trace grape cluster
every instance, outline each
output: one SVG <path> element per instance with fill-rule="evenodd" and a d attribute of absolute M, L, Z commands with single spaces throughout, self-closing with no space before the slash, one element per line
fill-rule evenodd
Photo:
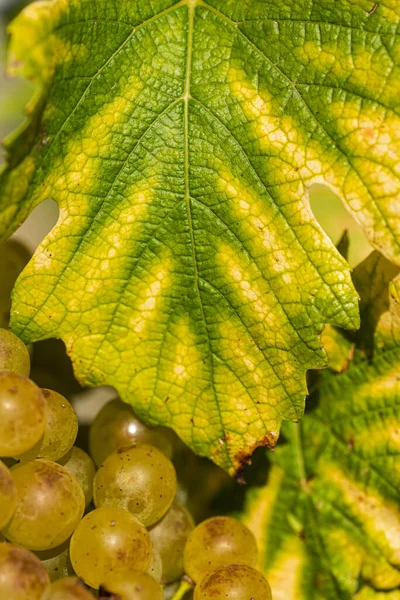
<path fill-rule="evenodd" d="M 225 516 L 209 518 L 195 527 L 193 518 L 180 500 L 176 471 L 173 462 L 179 443 L 168 429 L 147 427 L 139 420 L 130 407 L 119 399 L 112 400 L 103 407 L 92 422 L 89 433 L 89 454 L 75 444 L 78 432 L 78 419 L 72 406 L 64 396 L 53 390 L 41 388 L 30 379 L 30 354 L 23 342 L 7 329 L 0 329 L 0 479 L 0 598 L 12 600 L 89 600 L 95 598 L 118 600 L 162 600 L 171 596 L 179 581 L 184 580 L 195 600 L 271 600 L 269 584 L 255 567 L 257 560 L 257 546 L 252 533 L 238 520 Z M 175 597 L 183 598 L 179 590 Z"/>

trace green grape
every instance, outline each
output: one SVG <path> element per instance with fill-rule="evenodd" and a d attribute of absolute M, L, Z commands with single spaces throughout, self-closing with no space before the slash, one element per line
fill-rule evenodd
<path fill-rule="evenodd" d="M 15 510 L 17 502 L 17 494 L 15 485 L 11 474 L 9 470 L 1 460 L 0 463 L 0 530 L 4 528 L 10 520 Z"/>
<path fill-rule="evenodd" d="M 24 376 L 14 373 L 3 371 L 0 375 L 0 456 L 15 457 L 29 450 L 41 439 L 46 427 L 46 402 L 41 391 L 34 383 Z"/>
<path fill-rule="evenodd" d="M 13 542 L 37 551 L 50 549 L 60 545 L 70 536 L 83 515 L 85 502 L 83 492 L 76 478 L 64 467 L 54 462 L 43 459 L 38 459 L 33 461 L 19 464 L 13 467 L 11 471 L 17 490 L 17 505 L 13 517 L 4 530 L 5 537 Z"/>
<path fill-rule="evenodd" d="M 24 376 L 29 377 L 30 369 L 30 358 L 28 350 L 24 343 L 16 336 L 11 332 L 5 329 L 0 328 L 0 371 L 9 371 L 17 373 Z"/>
<path fill-rule="evenodd" d="M 136 570 L 127 570 L 113 573 L 108 576 L 104 582 L 104 589 L 108 592 L 116 595 L 119 600 L 164 600 L 163 592 L 159 583 L 147 573 Z"/>
<path fill-rule="evenodd" d="M 194 596 L 194 600 L 272 600 L 271 590 L 267 581 L 259 571 L 247 565 L 239 564 L 233 564 L 221 567 L 207 574 L 195 588 Z"/>
<path fill-rule="evenodd" d="M 22 244 L 14 240 L 9 240 L 0 244 L 0 272 L 1 276 L 0 295 L 0 327 L 8 327 L 11 305 L 11 293 L 18 276 L 30 259 L 30 253 Z"/>
<path fill-rule="evenodd" d="M 158 449 L 146 444 L 139 444 L 129 448 L 121 449 L 108 457 L 97 472 L 94 481 L 94 501 L 96 506 L 113 506 L 125 509 L 136 515 L 146 527 L 155 523 L 163 516 L 170 507 L 175 496 L 177 484 L 175 470 L 170 460 Z"/>
<path fill-rule="evenodd" d="M 148 573 L 157 581 L 159 582 L 161 581 L 163 565 L 162 564 L 161 556 L 157 548 L 153 544 L 152 548 L 152 552 L 149 566 L 146 571 Z"/>
<path fill-rule="evenodd" d="M 111 573 L 121 570 L 134 568 L 145 571 L 150 565 L 152 546 L 149 533 L 136 517 L 123 509 L 103 507 L 88 513 L 79 524 L 71 538 L 70 551 L 71 562 L 76 573 L 90 586 L 97 589 L 104 582 Z"/>
<path fill-rule="evenodd" d="M 54 461 L 56 461 L 63 457 L 71 448 L 75 441 L 78 430 L 78 419 L 72 406 L 62 395 L 52 390 L 42 389 L 42 393 L 45 398 L 47 406 L 47 421 L 45 430 L 43 436 L 37 444 L 27 452 L 17 457 L 23 461 L 32 460 L 36 458 L 45 458 Z"/>
<path fill-rule="evenodd" d="M 161 555 L 162 567 L 162 583 L 168 583 L 173 582 L 182 576 L 184 572 L 183 559 L 184 550 L 188 536 L 194 528 L 194 522 L 188 511 L 180 504 L 174 503 L 164 517 L 150 529 L 150 536 L 154 547 L 158 549 Z"/>
<path fill-rule="evenodd" d="M 155 446 L 162 450 L 169 458 L 172 454 L 172 445 L 170 440 L 164 432 L 163 428 L 152 428 L 145 425 L 138 419 L 129 405 L 116 398 L 104 405 L 95 418 L 92 423 L 89 434 L 89 445 L 90 453 L 98 467 L 106 458 L 120 448 L 129 446 L 138 443 L 147 443 Z"/>
<path fill-rule="evenodd" d="M 28 550 L 19 546 L 2 542 L 0 545 L 0 596 L 2 600 L 41 600 L 43 593 L 49 584 L 49 580 L 47 572 L 45 568 L 37 557 Z"/>
<path fill-rule="evenodd" d="M 257 546 L 254 536 L 246 526 L 237 520 L 230 517 L 213 517 L 202 522 L 195 528 L 188 538 L 184 553 L 184 565 L 185 571 L 195 582 L 199 582 L 207 572 L 225 565 L 236 563 L 253 566 L 257 563 Z"/>
<path fill-rule="evenodd" d="M 61 545 L 49 550 L 35 552 L 35 554 L 46 568 L 51 581 L 55 581 L 62 578 L 68 577 L 74 573 L 69 556 L 69 548 L 70 540 L 68 539 Z"/>
<path fill-rule="evenodd" d="M 95 474 L 95 466 L 89 455 L 77 446 L 73 446 L 69 452 L 59 461 L 62 465 L 74 475 L 80 484 L 85 496 L 85 503 L 87 507 L 93 498 L 93 482 Z"/>
<path fill-rule="evenodd" d="M 71 577 L 64 578 L 52 583 L 50 587 L 46 591 L 43 597 L 43 600 L 94 600 L 94 597 L 91 592 L 87 589 L 79 578 L 71 576 Z"/>

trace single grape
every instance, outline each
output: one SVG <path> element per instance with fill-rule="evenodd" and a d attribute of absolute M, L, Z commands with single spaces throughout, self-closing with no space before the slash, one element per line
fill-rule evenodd
<path fill-rule="evenodd" d="M 11 292 L 18 276 L 30 259 L 30 253 L 22 244 L 14 240 L 8 240 L 0 245 L 0 272 L 1 276 L 0 293 L 0 327 L 7 327 L 9 322 L 11 303 Z"/>
<path fill-rule="evenodd" d="M 64 578 L 52 583 L 43 596 L 43 600 L 94 600 L 94 595 L 89 591 L 78 577 L 71 576 Z"/>
<path fill-rule="evenodd" d="M 163 567 L 161 557 L 159 551 L 153 544 L 152 548 L 152 552 L 149 566 L 146 571 L 148 573 L 157 581 L 160 582 L 161 580 Z"/>
<path fill-rule="evenodd" d="M 42 393 L 45 398 L 47 406 L 47 422 L 43 437 L 35 446 L 25 453 L 18 457 L 22 461 L 32 460 L 36 458 L 43 458 L 56 461 L 63 457 L 71 448 L 75 441 L 78 431 L 78 419 L 72 406 L 62 395 L 52 390 L 42 389 Z"/>
<path fill-rule="evenodd" d="M 110 574 L 106 579 L 104 583 L 104 589 L 108 592 L 116 595 L 119 600 L 164 600 L 163 592 L 159 583 L 147 573 L 136 570 L 128 570 Z"/>
<path fill-rule="evenodd" d="M 257 560 L 257 546 L 254 536 L 246 526 L 239 521 L 230 517 L 219 516 L 208 519 L 199 524 L 193 531 L 188 538 L 184 553 L 184 565 L 185 571 L 195 582 L 199 582 L 207 572 L 222 566 L 237 563 L 254 566 Z"/>
<path fill-rule="evenodd" d="M 271 590 L 267 581 L 261 573 L 255 569 L 247 565 L 239 564 L 234 564 L 221 567 L 207 574 L 195 588 L 194 596 L 194 600 L 272 600 Z"/>
<path fill-rule="evenodd" d="M 189 512 L 180 504 L 174 503 L 164 517 L 150 529 L 150 536 L 154 546 L 160 552 L 162 564 L 162 583 L 168 583 L 173 582 L 182 576 L 184 572 L 183 559 L 184 550 L 189 534 L 194 530 L 194 522 Z"/>
<path fill-rule="evenodd" d="M 9 470 L 1 460 L 0 463 L 0 530 L 3 529 L 10 520 L 15 510 L 17 502 L 17 494 L 15 485 L 11 474 Z"/>
<path fill-rule="evenodd" d="M 17 373 L 24 376 L 29 377 L 30 369 L 30 358 L 28 350 L 24 343 L 10 331 L 0 328 L 0 371 L 9 371 Z"/>
<path fill-rule="evenodd" d="M 15 457 L 29 450 L 42 438 L 46 425 L 46 402 L 41 391 L 34 383 L 24 376 L 15 373 L 3 371 L 0 375 L 0 456 L 9 457 Z"/>
<path fill-rule="evenodd" d="M 64 467 L 54 462 L 43 459 L 38 459 L 30 462 L 18 464 L 10 469 L 17 489 L 17 505 L 13 517 L 4 530 L 6 538 L 14 542 L 36 551 L 52 549 L 61 544 L 70 536 L 83 515 L 85 502 L 83 492 L 76 478 Z"/>
<path fill-rule="evenodd" d="M 93 482 L 95 474 L 95 465 L 89 455 L 77 446 L 73 446 L 69 452 L 61 459 L 59 461 L 62 465 L 74 475 L 80 484 L 85 496 L 85 503 L 87 507 L 93 498 Z"/>
<path fill-rule="evenodd" d="M 69 548 L 70 540 L 68 539 L 61 545 L 49 550 L 35 552 L 35 554 L 46 568 L 51 581 L 55 581 L 62 578 L 68 577 L 74 574 L 74 573 L 69 556 Z"/>
<path fill-rule="evenodd" d="M 138 443 L 147 443 L 155 446 L 162 450 L 169 458 L 172 454 L 172 445 L 170 439 L 164 432 L 163 428 L 152 428 L 145 425 L 137 418 L 130 405 L 123 402 L 118 397 L 104 405 L 95 418 L 92 423 L 89 434 L 89 445 L 90 453 L 98 467 L 106 458 L 120 448 L 129 446 Z"/>
<path fill-rule="evenodd" d="M 70 551 L 71 562 L 76 573 L 90 586 L 97 589 L 107 578 L 111 574 L 119 570 L 130 569 L 147 570 L 150 564 L 152 548 L 149 533 L 136 517 L 123 509 L 103 507 L 88 513 L 79 524 L 71 538 Z"/>
<path fill-rule="evenodd" d="M 158 449 L 146 444 L 139 444 L 126 449 L 121 449 L 109 456 L 99 468 L 94 479 L 94 501 L 96 506 L 113 506 L 125 509 L 136 515 L 146 527 L 155 523 L 163 516 L 170 507 L 175 496 L 177 483 L 175 470 L 170 460 Z"/>
<path fill-rule="evenodd" d="M 41 600 L 44 591 L 49 584 L 49 578 L 46 570 L 37 557 L 28 550 L 19 546 L 4 542 L 0 544 L 0 598 L 6 600 Z"/>

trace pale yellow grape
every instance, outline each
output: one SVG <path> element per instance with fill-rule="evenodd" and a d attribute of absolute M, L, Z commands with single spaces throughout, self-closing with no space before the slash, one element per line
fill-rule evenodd
<path fill-rule="evenodd" d="M 17 494 L 15 485 L 11 473 L 4 463 L 0 460 L 0 530 L 4 528 L 11 518 L 15 510 L 17 501 Z"/>
<path fill-rule="evenodd" d="M 0 456 L 9 457 L 15 457 L 29 450 L 40 440 L 44 433 L 46 425 L 46 417 L 47 411 L 46 402 L 41 391 L 34 383 L 24 376 L 3 370 L 0 374 Z"/>
<path fill-rule="evenodd" d="M 47 420 L 45 430 L 42 438 L 33 448 L 19 457 L 19 459 L 24 461 L 31 460 L 35 458 L 43 458 L 56 461 L 63 457 L 71 448 L 75 441 L 78 430 L 78 418 L 73 408 L 66 398 L 60 394 L 52 390 L 46 389 L 42 389 L 42 393 L 45 398 L 47 406 Z"/>
<path fill-rule="evenodd" d="M 73 446 L 69 452 L 63 458 L 58 461 L 75 476 L 81 486 L 85 496 L 85 501 L 86 507 L 91 502 L 93 495 L 93 482 L 96 470 L 93 461 L 89 455 L 77 446 Z"/>
<path fill-rule="evenodd" d="M 117 397 L 103 406 L 93 421 L 89 433 L 89 443 L 90 453 L 95 462 L 98 466 L 103 463 L 106 458 L 120 448 L 129 446 L 138 443 L 147 443 L 155 446 L 161 449 L 164 454 L 170 457 L 172 453 L 172 445 L 170 439 L 164 432 L 162 428 L 152 428 L 145 425 L 137 418 L 130 405 L 123 402 Z"/>
<path fill-rule="evenodd" d="M 145 444 L 138 444 L 128 449 L 121 449 L 109 456 L 99 468 L 94 479 L 94 501 L 96 506 L 112 506 L 122 508 L 136 515 L 146 527 L 155 523 L 163 516 L 170 507 L 176 494 L 176 472 L 171 462 L 158 448 Z"/>
<path fill-rule="evenodd" d="M 70 577 L 61 579 L 52 583 L 50 587 L 46 591 L 43 597 L 43 600 L 94 600 L 94 596 L 84 585 L 78 577 Z"/>
<path fill-rule="evenodd" d="M 126 511 L 116 508 L 103 507 L 88 513 L 79 524 L 71 538 L 70 555 L 72 565 L 76 573 L 90 586 L 96 589 L 105 582 L 109 575 L 119 570 L 134 569 L 146 571 L 149 567 L 151 559 L 152 547 L 149 533 L 136 517 Z"/>
<path fill-rule="evenodd" d="M 190 535 L 187 541 L 184 553 L 184 565 L 185 571 L 195 582 L 199 582 L 206 573 L 221 566 L 237 563 L 254 566 L 257 560 L 257 546 L 254 536 L 246 526 L 234 518 L 218 516 L 205 520 L 196 527 Z"/>
<path fill-rule="evenodd" d="M 194 596 L 194 600 L 272 600 L 271 590 L 267 581 L 261 573 L 255 569 L 247 565 L 239 564 L 234 564 L 221 567 L 207 574 L 195 588 Z"/>
<path fill-rule="evenodd" d="M 35 552 L 35 554 L 46 568 L 51 581 L 55 581 L 59 579 L 68 577 L 74 574 L 74 573 L 69 556 L 69 547 L 70 541 L 68 538 L 63 544 L 49 550 Z"/>
<path fill-rule="evenodd" d="M 83 515 L 85 505 L 84 494 L 76 478 L 64 467 L 54 462 L 43 459 L 37 459 L 32 461 L 15 465 L 11 470 L 17 491 L 17 506 L 12 518 L 4 530 L 5 537 L 15 543 L 20 544 L 32 550 L 38 551 L 51 549 L 63 543 L 72 533 Z"/>
<path fill-rule="evenodd" d="M 10 331 L 0 328 L 0 371 L 10 371 L 29 377 L 30 369 L 30 358 L 28 350 L 24 343 Z"/>
<path fill-rule="evenodd" d="M 104 582 L 104 588 L 109 592 L 118 595 L 118 600 L 164 600 L 163 592 L 159 583 L 147 573 L 136 570 L 130 570 L 110 574 Z"/>
<path fill-rule="evenodd" d="M 152 552 L 149 566 L 146 571 L 148 573 L 157 581 L 159 582 L 161 581 L 163 565 L 162 564 L 161 556 L 157 548 L 153 544 L 152 548 Z"/>
<path fill-rule="evenodd" d="M 46 569 L 35 555 L 25 548 L 4 542 L 0 544 L 0 596 L 1 600 L 41 600 L 43 594 L 49 583 L 49 578 Z"/>
<path fill-rule="evenodd" d="M 174 503 L 164 517 L 150 529 L 150 536 L 154 546 L 160 553 L 162 564 L 162 583 L 168 583 L 173 582 L 182 576 L 184 572 L 183 559 L 184 550 L 189 534 L 194 530 L 194 522 L 189 512 L 180 504 Z"/>

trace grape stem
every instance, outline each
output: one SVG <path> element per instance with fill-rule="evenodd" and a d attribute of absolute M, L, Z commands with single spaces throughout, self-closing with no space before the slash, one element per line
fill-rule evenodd
<path fill-rule="evenodd" d="M 184 580 L 182 580 L 180 585 L 178 589 L 173 596 L 171 600 L 182 600 L 187 592 L 191 590 L 193 586 L 188 582 Z"/>

